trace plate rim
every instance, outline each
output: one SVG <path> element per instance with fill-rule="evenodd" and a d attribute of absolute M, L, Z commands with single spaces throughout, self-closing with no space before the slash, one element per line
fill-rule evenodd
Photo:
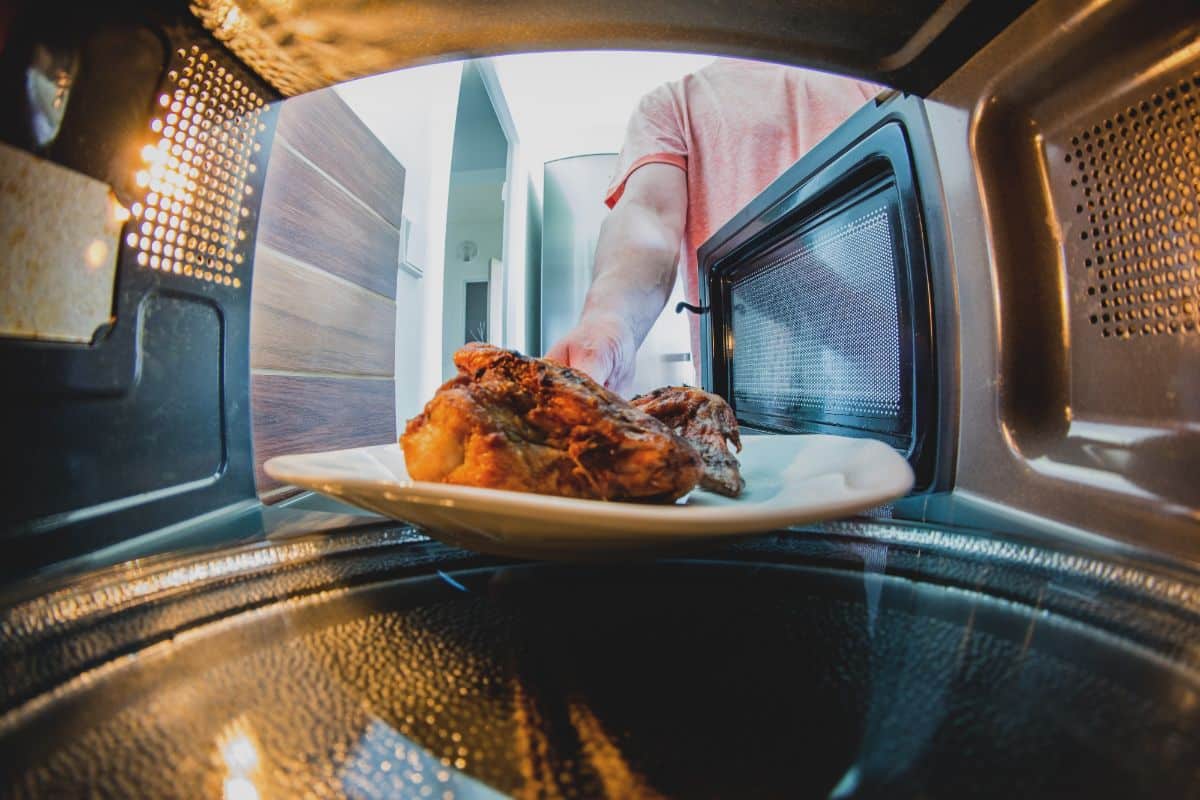
<path fill-rule="evenodd" d="M 387 502 L 444 508 L 448 511 L 501 514 L 509 518 L 526 519 L 564 514 L 581 514 L 596 523 L 623 521 L 668 525 L 691 524 L 706 528 L 738 522 L 748 529 L 769 521 L 775 526 L 835 517 L 853 510 L 866 508 L 904 496 L 913 487 L 914 475 L 906 459 L 889 446 L 875 439 L 824 434 L 778 434 L 771 437 L 839 439 L 854 443 L 856 447 L 878 449 L 882 457 L 893 459 L 893 466 L 904 468 L 888 475 L 896 478 L 867 488 L 848 489 L 852 494 L 838 502 L 808 508 L 792 506 L 768 506 L 752 502 L 741 505 L 735 500 L 721 505 L 652 504 L 565 497 L 553 495 L 424 481 L 372 478 L 340 477 L 326 481 L 353 490 L 376 492 L 402 492 L 408 496 L 386 496 Z M 320 480 L 305 476 L 304 482 L 296 480 L 298 472 L 287 465 L 297 459 L 364 451 L 376 447 L 400 447 L 395 443 L 275 456 L 264 462 L 263 469 L 270 477 L 347 501 L 341 494 L 319 488 Z"/>

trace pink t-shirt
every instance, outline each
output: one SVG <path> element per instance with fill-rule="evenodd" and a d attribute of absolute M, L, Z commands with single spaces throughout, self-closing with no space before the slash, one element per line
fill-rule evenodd
<path fill-rule="evenodd" d="M 685 291 L 690 302 L 698 302 L 697 251 L 700 245 L 775 179 L 877 93 L 880 87 L 855 80 L 813 71 L 753 61 L 719 59 L 712 64 L 675 82 L 664 84 L 643 97 L 630 120 L 614 178 L 605 200 L 610 209 L 620 200 L 630 174 L 647 163 L 663 163 L 678 167 L 687 173 L 688 205 L 680 265 L 684 269 Z M 692 318 L 693 353 L 698 353 L 698 323 Z"/>

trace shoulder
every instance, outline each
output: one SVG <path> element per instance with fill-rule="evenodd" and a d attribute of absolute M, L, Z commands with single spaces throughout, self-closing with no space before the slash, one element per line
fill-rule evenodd
<path fill-rule="evenodd" d="M 635 113 L 639 115 L 653 119 L 676 116 L 683 100 L 681 81 L 675 81 L 662 84 L 643 95 L 638 102 Z"/>
<path fill-rule="evenodd" d="M 794 72 L 799 73 L 796 79 L 803 81 L 810 90 L 830 95 L 860 95 L 864 100 L 872 98 L 885 88 L 882 86 L 852 77 L 806 69 L 795 69 Z"/>

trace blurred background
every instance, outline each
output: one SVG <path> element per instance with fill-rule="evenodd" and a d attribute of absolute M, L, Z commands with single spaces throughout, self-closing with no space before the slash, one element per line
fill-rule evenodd
<path fill-rule="evenodd" d="M 607 212 L 603 199 L 630 114 L 643 94 L 711 63 L 713 57 L 682 54 L 608 51 L 528 54 L 424 66 L 351 82 L 331 89 L 404 168 L 403 212 L 397 268 L 395 366 L 397 427 L 414 414 L 440 383 L 453 375 L 452 353 L 466 341 L 483 340 L 541 355 L 575 321 L 588 284 L 597 231 Z M 686 318 L 665 312 L 639 353 L 637 390 L 694 380 Z"/>

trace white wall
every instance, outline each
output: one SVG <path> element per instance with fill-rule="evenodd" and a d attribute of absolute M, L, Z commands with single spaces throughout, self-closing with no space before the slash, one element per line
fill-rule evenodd
<path fill-rule="evenodd" d="M 528 194 L 531 172 L 526 158 L 524 144 L 514 135 L 510 141 L 508 169 L 509 178 L 505 186 L 506 225 L 504 233 L 504 276 L 505 316 L 503 326 L 505 346 L 524 352 L 530 352 L 527 336 L 528 320 L 531 310 L 527 306 L 529 283 L 536 278 L 529 275 L 529 269 L 539 269 L 540 260 L 531 264 L 527 256 L 528 216 L 528 204 L 537 202 L 540 215 L 540 201 Z M 539 162 L 537 172 L 541 172 Z"/>
<path fill-rule="evenodd" d="M 442 376 L 444 380 L 455 374 L 451 353 L 464 343 L 465 307 L 463 294 L 465 281 L 489 280 L 489 260 L 503 258 L 503 224 L 498 215 L 505 177 L 504 170 L 499 169 L 456 171 L 452 172 L 446 239 L 445 283 L 446 299 L 444 306 Z M 479 253 L 469 262 L 462 261 L 458 254 L 459 244 L 466 239 L 475 242 Z M 503 287 L 490 287 L 490 291 L 503 291 Z"/>
<path fill-rule="evenodd" d="M 507 142 L 506 180 L 503 193 L 505 224 L 503 235 L 502 276 L 503 318 L 500 324 L 502 345 L 523 352 L 532 353 L 528 336 L 531 315 L 528 303 L 530 286 L 537 284 L 539 278 L 529 272 L 539 268 L 540 258 L 530 260 L 528 250 L 529 218 L 531 206 L 540 214 L 540 199 L 528 193 L 533 171 L 541 172 L 541 162 L 533 164 L 529 161 L 525 142 L 513 119 L 506 95 L 491 60 L 482 60 L 477 63 L 484 88 Z"/>
<path fill-rule="evenodd" d="M 403 214 L 413 221 L 408 259 L 424 271 L 420 279 L 401 269 L 397 288 L 396 395 L 397 424 L 401 431 L 406 420 L 417 413 L 441 382 L 442 303 L 444 280 L 444 257 L 450 165 L 462 62 L 424 66 L 359 80 L 337 87 L 338 93 L 407 170 Z"/>
<path fill-rule="evenodd" d="M 503 56 L 490 59 L 506 101 L 532 173 L 540 173 L 543 162 L 567 156 L 619 151 L 629 117 L 643 95 L 663 83 L 675 80 L 712 62 L 713 56 L 669 53 L 606 51 L 582 51 L 565 53 L 540 53 Z"/>

